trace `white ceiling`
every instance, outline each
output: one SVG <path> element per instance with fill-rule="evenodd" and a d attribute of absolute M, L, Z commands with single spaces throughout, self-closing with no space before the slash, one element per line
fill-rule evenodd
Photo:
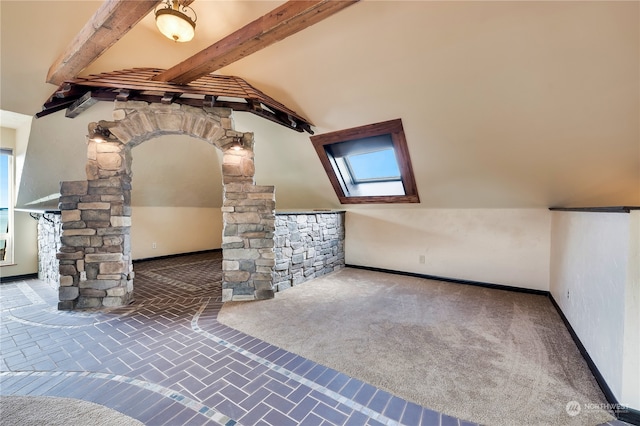
<path fill-rule="evenodd" d="M 423 207 L 546 207 L 556 205 L 640 205 L 640 1 L 605 2 L 448 2 L 363 0 L 324 21 L 219 71 L 223 74 L 240 76 L 271 96 L 309 118 L 321 133 L 397 118 L 402 118 Z M 44 82 L 49 67 L 101 3 L 92 1 L 0 1 L 1 30 L 1 110 L 33 115 L 56 88 Z M 275 185 L 278 209 L 340 207 L 307 136 L 247 114 L 235 114 L 237 129 L 256 132 L 256 182 Z M 134 67 L 170 67 L 283 2 L 196 0 L 192 5 L 199 15 L 195 40 L 186 44 L 174 43 L 160 36 L 149 15 L 84 72 L 95 73 Z M 110 118 L 111 105 L 103 102 L 71 121 L 62 112 L 34 121 L 19 202 L 23 204 L 56 192 L 59 180 L 84 179 L 84 140 L 87 122 Z M 220 178 L 204 172 L 207 167 L 171 166 L 169 158 L 184 158 L 197 161 L 200 152 L 195 143 L 161 142 L 163 149 L 151 149 L 152 140 L 135 151 L 134 189 L 146 193 L 140 205 L 220 205 L 220 198 L 197 182 Z M 193 188 L 194 197 L 153 193 L 153 164 L 178 188 Z"/>

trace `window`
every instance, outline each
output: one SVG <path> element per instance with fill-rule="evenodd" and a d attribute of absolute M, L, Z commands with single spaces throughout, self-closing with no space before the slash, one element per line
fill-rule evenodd
<path fill-rule="evenodd" d="M 0 265 L 13 263 L 13 168 L 13 150 L 2 148 L 0 151 Z"/>
<path fill-rule="evenodd" d="M 311 140 L 339 199 L 342 204 L 369 203 L 418 203 L 419 199 L 401 120 L 400 119 L 319 135 L 312 136 Z"/>
<path fill-rule="evenodd" d="M 344 157 L 345 162 L 352 180 L 355 184 L 370 182 L 393 181 L 401 181 L 400 173 L 393 148 L 387 148 L 378 150 L 366 152 L 361 154 L 354 154 Z"/>

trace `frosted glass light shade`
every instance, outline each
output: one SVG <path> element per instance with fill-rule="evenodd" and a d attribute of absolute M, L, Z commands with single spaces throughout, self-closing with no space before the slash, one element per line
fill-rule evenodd
<path fill-rule="evenodd" d="M 156 12 L 156 24 L 161 33 L 168 38 L 178 42 L 187 42 L 193 39 L 195 32 L 195 23 L 188 16 L 181 12 L 170 8 L 164 8 L 166 9 L 161 9 Z"/>

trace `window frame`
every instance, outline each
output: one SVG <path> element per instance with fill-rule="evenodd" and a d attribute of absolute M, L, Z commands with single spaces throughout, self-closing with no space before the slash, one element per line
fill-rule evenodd
<path fill-rule="evenodd" d="M 313 136 L 309 137 L 313 145 L 341 204 L 408 203 L 420 203 L 412 166 L 401 119 L 397 119 Z M 327 154 L 326 147 L 334 144 L 377 136 L 385 136 L 390 135 L 397 162 L 405 195 L 348 196 L 344 192 L 332 164 L 333 159 Z"/>
<path fill-rule="evenodd" d="M 15 226 L 14 215 L 14 168 L 15 154 L 13 149 L 9 148 L 0 148 L 0 154 L 8 156 L 8 182 L 6 182 L 7 188 L 8 205 L 7 214 L 7 223 L 8 231 L 6 232 L 0 229 L 0 239 L 5 239 L 5 252 L 4 259 L 0 259 L 0 266 L 9 266 L 14 265 L 14 230 Z"/>

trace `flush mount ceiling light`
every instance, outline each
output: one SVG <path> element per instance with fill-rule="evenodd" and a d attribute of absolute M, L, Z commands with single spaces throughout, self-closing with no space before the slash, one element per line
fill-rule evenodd
<path fill-rule="evenodd" d="M 195 11 L 190 7 L 184 5 L 178 0 L 165 0 L 155 11 L 156 24 L 161 33 L 168 38 L 177 42 L 187 42 L 193 39 L 195 32 L 195 22 L 197 18 Z M 192 14 L 193 18 L 188 15 Z"/>

